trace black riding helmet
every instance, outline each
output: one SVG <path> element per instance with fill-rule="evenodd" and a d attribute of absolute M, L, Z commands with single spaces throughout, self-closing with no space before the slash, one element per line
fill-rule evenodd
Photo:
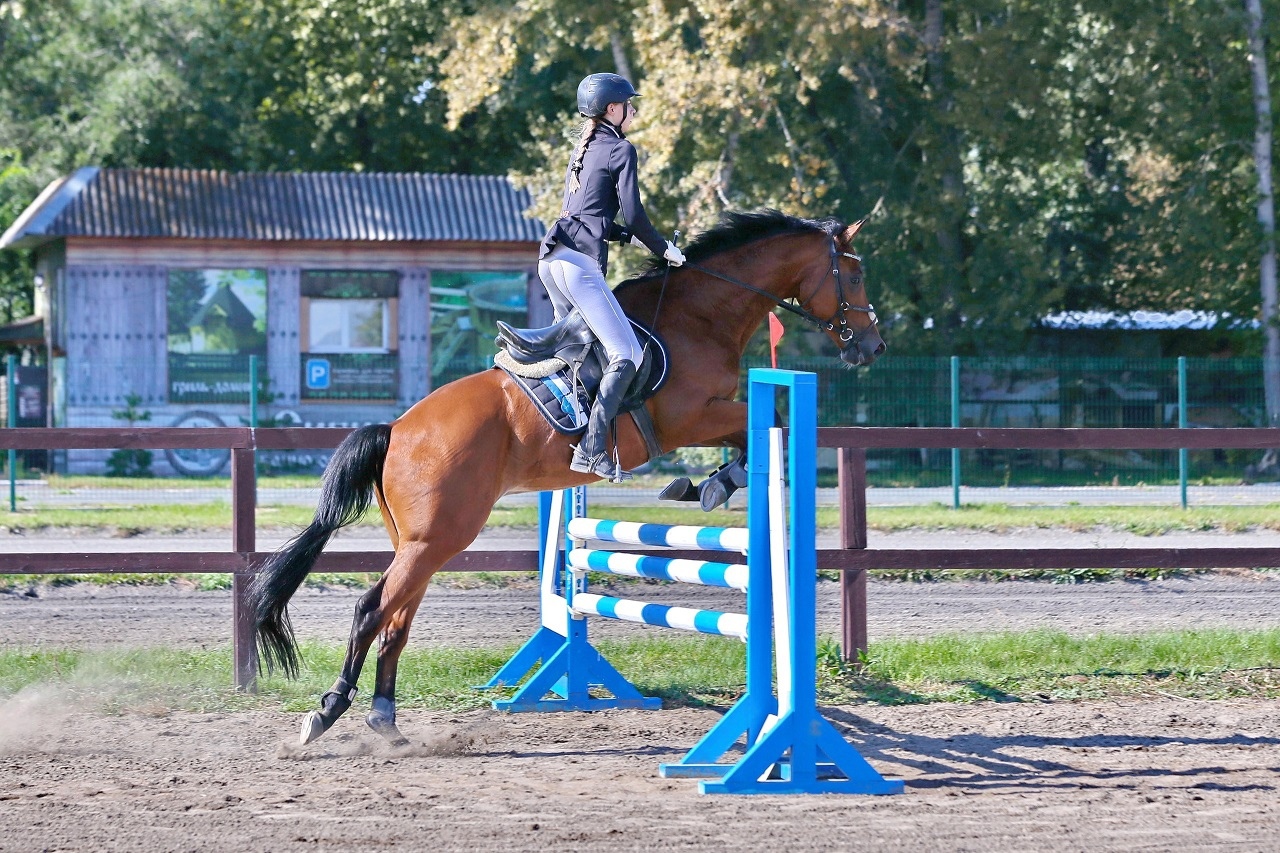
<path fill-rule="evenodd" d="M 619 75 L 611 73 L 595 73 L 584 78 L 579 85 L 577 91 L 577 101 L 578 111 L 585 117 L 592 118 L 604 115 L 610 104 L 624 102 L 639 94 L 627 79 Z"/>

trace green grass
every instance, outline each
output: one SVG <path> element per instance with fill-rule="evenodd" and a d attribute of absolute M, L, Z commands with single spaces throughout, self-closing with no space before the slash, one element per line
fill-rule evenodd
<path fill-rule="evenodd" d="M 1280 628 L 1254 631 L 1203 630 L 1121 635 L 1071 636 L 1058 631 L 940 636 L 917 640 L 888 640 L 874 643 L 861 666 L 845 666 L 830 639 L 821 642 L 818 667 L 820 701 L 828 704 L 1005 701 L 1063 701 L 1083 699 L 1179 697 L 1193 699 L 1280 698 Z M 206 711 L 258 708 L 309 709 L 330 685 L 344 654 L 339 644 L 306 643 L 301 649 L 305 667 L 297 681 L 264 676 L 257 695 L 239 694 L 230 687 L 231 653 L 227 647 L 205 651 L 158 649 L 115 652 L 0 650 L 0 701 L 28 687 L 63 691 L 91 706 L 110 712 L 161 713 L 171 709 Z M 739 697 L 744 686 L 744 645 L 734 640 L 680 636 L 601 642 L 601 652 L 645 694 L 659 696 L 669 705 L 724 705 Z M 484 683 L 516 650 L 513 646 L 489 649 L 408 649 L 402 659 L 396 697 L 402 707 L 457 711 L 486 708 L 492 699 L 510 695 L 510 689 L 478 691 L 472 685 Z M 361 680 L 361 707 L 372 693 L 372 660 Z"/>
<path fill-rule="evenodd" d="M 1280 504 L 1253 506 L 1219 506 L 1183 509 L 1175 506 L 1012 506 L 1001 504 L 964 505 L 957 509 L 937 503 L 925 506 L 868 508 L 868 528 L 883 532 L 918 529 L 989 531 L 1001 533 L 1025 529 L 1112 530 L 1152 536 L 1175 531 L 1210 532 L 1239 532 L 1263 529 L 1280 530 Z M 104 508 L 22 510 L 0 514 L 0 531 L 25 532 L 72 530 L 122 536 L 230 530 L 231 506 L 223 501 L 197 504 L 153 504 Z M 736 526 L 746 523 L 743 510 L 717 510 L 706 514 L 690 508 L 656 504 L 633 507 L 593 506 L 592 511 L 620 520 L 670 524 L 703 524 L 713 526 Z M 265 528 L 300 528 L 311 522 L 312 506 L 259 506 L 257 524 Z M 501 507 L 493 509 L 488 522 L 491 527 L 536 528 L 537 521 L 535 507 Z M 817 511 L 818 527 L 830 530 L 838 526 L 838 509 L 824 506 Z M 372 508 L 357 524 L 381 529 L 380 515 Z"/>
<path fill-rule="evenodd" d="M 50 489 L 57 493 L 68 494 L 83 490 L 110 489 L 114 490 L 165 491 L 181 488 L 223 489 L 230 493 L 230 475 L 203 478 L 118 477 L 54 474 L 46 474 L 41 476 Z M 260 486 L 275 488 L 319 488 L 321 475 L 268 475 L 258 474 L 257 481 Z"/>
<path fill-rule="evenodd" d="M 1250 631 L 1215 629 L 1116 635 L 1071 636 L 1056 630 L 990 634 L 945 635 L 915 640 L 890 640 L 874 643 L 859 668 L 844 667 L 829 645 L 823 647 L 822 668 L 825 694 L 831 699 L 893 703 L 941 701 L 1032 701 L 1166 695 L 1202 699 L 1246 697 L 1273 698 L 1280 696 L 1280 629 Z"/>
<path fill-rule="evenodd" d="M 970 530 L 1002 533 L 1022 529 L 1062 529 L 1080 532 L 1102 529 L 1152 536 L 1177 531 L 1206 532 L 1241 532 L 1260 529 L 1280 530 L 1280 504 L 1253 506 L 1216 506 L 1182 509 L 1176 506 L 1011 506 L 1003 504 L 962 505 L 959 509 L 936 503 L 917 507 L 868 507 L 868 527 L 873 530 L 888 531 L 915 529 Z M 823 513 L 835 511 L 819 509 L 819 522 L 821 526 Z"/>
<path fill-rule="evenodd" d="M 295 682 L 276 675 L 260 678 L 258 695 L 240 694 L 230 687 L 232 659 L 228 647 L 207 651 L 148 649 L 123 652 L 56 650 L 0 650 L 0 701 L 31 685 L 63 689 L 108 712 L 135 710 L 145 712 L 161 709 L 207 710 L 276 707 L 299 711 L 309 708 L 331 685 L 344 657 L 344 646 L 304 642 L 301 649 L 304 668 Z M 680 637 L 601 642 L 597 647 L 644 692 L 677 703 L 723 702 L 739 695 L 744 685 L 744 645 L 735 640 Z M 408 649 L 401 660 L 396 698 L 399 706 L 444 710 L 466 710 L 487 707 L 493 699 L 511 695 L 512 689 L 477 691 L 473 686 L 484 683 L 515 653 L 517 646 L 488 649 Z M 371 657 L 359 684 L 366 703 L 372 692 L 375 667 Z"/>
<path fill-rule="evenodd" d="M 190 586 L 202 591 L 228 590 L 232 585 L 231 575 L 227 573 L 118 573 L 52 574 L 48 575 L 22 574 L 0 575 L 0 591 L 24 590 L 42 586 L 65 586 L 82 583 L 100 586 Z M 525 572 L 470 572 L 446 573 L 436 576 L 432 582 L 434 587 L 447 587 L 457 589 L 477 589 L 523 588 L 536 586 L 537 572 L 532 570 Z M 307 576 L 304 585 L 311 588 L 343 587 L 357 589 L 368 589 L 378 578 L 381 573 L 370 572 L 330 573 L 314 572 Z"/>

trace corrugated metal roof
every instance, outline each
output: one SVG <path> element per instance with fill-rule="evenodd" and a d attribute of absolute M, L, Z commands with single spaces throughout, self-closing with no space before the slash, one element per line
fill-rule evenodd
<path fill-rule="evenodd" d="M 245 173 L 179 169 L 84 169 L 50 186 L 13 224 L 0 240 L 0 248 L 30 246 L 67 236 L 266 240 L 270 241 L 458 241 L 519 242 L 540 240 L 545 228 L 536 220 L 523 216 L 531 197 L 501 176 L 447 175 L 412 173 Z"/>
<path fill-rule="evenodd" d="M 44 327 L 43 318 L 38 316 L 31 316 L 6 325 L 0 325 L 0 343 L 20 345 L 36 345 L 44 343 Z"/>

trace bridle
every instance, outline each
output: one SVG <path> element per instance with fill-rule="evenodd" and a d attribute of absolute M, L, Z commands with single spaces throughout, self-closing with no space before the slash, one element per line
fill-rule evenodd
<path fill-rule="evenodd" d="M 843 279 L 839 266 L 839 257 L 845 257 L 861 263 L 862 257 L 856 254 L 839 250 L 834 237 L 830 237 L 829 269 L 811 293 L 797 305 L 751 284 L 693 263 L 685 262 L 685 266 L 765 297 L 780 307 L 829 332 L 837 332 L 843 348 L 859 344 L 866 335 L 877 327 L 878 320 L 873 306 L 863 307 L 852 305 L 846 299 Z M 812 312 L 808 306 L 821 290 L 828 277 L 833 277 L 836 285 L 837 307 L 830 319 L 824 320 Z M 847 314 L 850 310 L 867 314 L 871 322 L 868 326 L 859 332 L 847 323 Z M 861 274 L 850 274 L 849 279 L 850 286 L 855 289 L 862 284 Z"/>

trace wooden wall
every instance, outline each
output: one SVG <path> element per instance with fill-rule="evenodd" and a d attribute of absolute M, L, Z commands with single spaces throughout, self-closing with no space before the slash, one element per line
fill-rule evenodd
<path fill-rule="evenodd" d="M 398 403 L 401 409 L 406 409 L 427 394 L 429 389 L 430 359 L 430 314 L 429 303 L 430 269 L 407 267 L 401 269 L 399 310 L 397 335 L 400 360 L 400 391 Z"/>
<path fill-rule="evenodd" d="M 301 367 L 299 331 L 300 291 L 300 269 L 296 267 L 268 267 L 267 326 L 267 367 L 273 403 L 293 405 L 299 403 Z"/>
<path fill-rule="evenodd" d="M 313 417 L 348 422 L 359 411 L 380 418 L 391 417 L 423 397 L 429 391 L 430 335 L 429 293 L 432 270 L 516 270 L 530 275 L 530 294 L 543 297 L 536 275 L 537 246 L 532 243 L 274 243 L 257 241 L 75 238 L 67 238 L 58 260 L 65 263 L 64 284 L 56 305 L 57 327 L 66 355 L 66 425 L 112 425 L 110 409 L 120 407 L 126 394 L 137 393 L 154 412 L 155 424 L 164 425 L 190 407 L 169 405 L 167 390 L 167 278 L 169 269 L 266 269 L 268 278 L 267 367 L 273 406 L 320 406 L 323 412 Z M 395 270 L 400 276 L 396 341 L 401 367 L 398 400 L 384 404 L 301 401 L 300 276 L 303 269 Z M 240 406 L 200 405 L 236 423 Z"/>
<path fill-rule="evenodd" d="M 167 323 L 166 306 L 167 270 L 152 266 L 92 266 L 68 266 L 64 286 L 67 366 L 67 407 L 119 406 L 130 393 L 140 396 L 143 406 L 167 403 Z"/>
<path fill-rule="evenodd" d="M 370 242 L 278 242 L 221 240 L 71 238 L 66 239 L 68 264 L 146 265 L 168 267 L 239 268 L 297 267 L 311 269 L 381 269 L 426 268 L 465 270 L 496 270 L 536 268 L 537 243 L 434 242 L 400 243 Z"/>

